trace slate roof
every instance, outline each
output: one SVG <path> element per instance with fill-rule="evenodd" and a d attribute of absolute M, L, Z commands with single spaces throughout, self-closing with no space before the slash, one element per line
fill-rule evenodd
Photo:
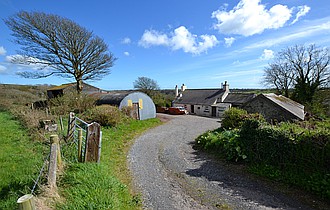
<path fill-rule="evenodd" d="M 173 101 L 174 103 L 185 104 L 204 105 L 210 105 L 214 104 L 217 100 L 219 98 L 221 98 L 225 91 L 222 89 L 187 89 L 182 93 L 182 97 L 179 97 Z"/>
<path fill-rule="evenodd" d="M 230 103 L 234 106 L 239 106 L 246 103 L 247 102 L 251 100 L 255 97 L 256 97 L 256 94 L 250 93 L 239 93 L 235 92 L 237 93 L 229 93 L 227 97 L 225 98 L 224 103 Z"/>
<path fill-rule="evenodd" d="M 262 95 L 276 104 L 280 106 L 286 110 L 290 112 L 301 119 L 304 120 L 304 114 L 305 116 L 304 110 L 304 106 L 288 98 L 281 95 L 277 95 L 273 93 L 268 93 L 270 94 L 262 94 Z"/>

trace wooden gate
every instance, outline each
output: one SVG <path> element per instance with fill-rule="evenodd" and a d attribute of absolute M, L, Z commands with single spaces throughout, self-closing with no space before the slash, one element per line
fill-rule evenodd
<path fill-rule="evenodd" d="M 79 161 L 86 162 L 100 162 L 101 147 L 102 133 L 100 124 L 94 122 L 90 124 L 84 121 L 77 117 L 71 112 L 69 117 L 68 130 L 66 141 L 68 142 L 72 141 L 76 146 L 79 154 L 81 154 L 81 157 L 75 158 Z"/>

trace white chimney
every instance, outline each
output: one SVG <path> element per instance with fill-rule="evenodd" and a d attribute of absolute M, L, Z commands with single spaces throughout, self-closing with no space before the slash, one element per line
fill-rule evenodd
<path fill-rule="evenodd" d="M 183 83 L 181 87 L 181 92 L 185 91 L 187 89 L 187 85 L 186 87 Z"/>
<path fill-rule="evenodd" d="M 221 82 L 222 86 L 222 87 L 225 92 L 229 92 L 229 85 L 226 80 L 224 84 L 222 83 Z"/>
<path fill-rule="evenodd" d="M 224 92 L 221 98 L 221 102 L 225 102 L 224 101 L 228 95 L 229 91 L 230 93 L 229 89 L 229 85 L 226 80 L 224 84 L 222 82 L 221 84 L 224 91 Z"/>
<path fill-rule="evenodd" d="M 179 96 L 179 92 L 177 84 L 175 87 L 175 97 L 178 97 Z"/>

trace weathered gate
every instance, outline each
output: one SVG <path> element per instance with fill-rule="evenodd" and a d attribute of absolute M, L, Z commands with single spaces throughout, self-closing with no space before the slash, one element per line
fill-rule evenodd
<path fill-rule="evenodd" d="M 77 160 L 80 162 L 100 162 L 101 147 L 102 133 L 100 124 L 94 122 L 90 124 L 75 116 L 73 112 L 71 112 L 69 117 L 68 126 L 68 130 L 66 140 L 68 142 L 73 142 L 76 146 L 78 153 Z"/>

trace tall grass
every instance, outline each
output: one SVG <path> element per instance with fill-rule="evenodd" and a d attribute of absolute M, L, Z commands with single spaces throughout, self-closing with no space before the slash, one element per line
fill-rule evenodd
<path fill-rule="evenodd" d="M 0 163 L 1 167 L 0 174 L 0 209 L 17 209 L 16 200 L 21 196 L 27 193 L 30 193 L 33 186 L 33 179 L 36 179 L 43 160 L 43 148 L 42 144 L 34 142 L 26 135 L 26 132 L 17 121 L 13 120 L 11 115 L 6 112 L 0 111 L 0 134 L 1 138 L 0 145 Z"/>
<path fill-rule="evenodd" d="M 57 209 L 133 209 L 139 209 L 141 205 L 139 197 L 134 194 L 132 190 L 131 179 L 130 173 L 128 169 L 126 160 L 127 154 L 133 139 L 147 129 L 155 126 L 160 123 L 158 119 L 149 119 L 151 120 L 139 121 L 132 120 L 127 124 L 122 124 L 116 127 L 102 128 L 103 136 L 102 143 L 101 164 L 89 163 L 76 163 L 69 165 L 60 181 L 59 188 L 61 194 L 65 201 L 57 204 Z"/>

